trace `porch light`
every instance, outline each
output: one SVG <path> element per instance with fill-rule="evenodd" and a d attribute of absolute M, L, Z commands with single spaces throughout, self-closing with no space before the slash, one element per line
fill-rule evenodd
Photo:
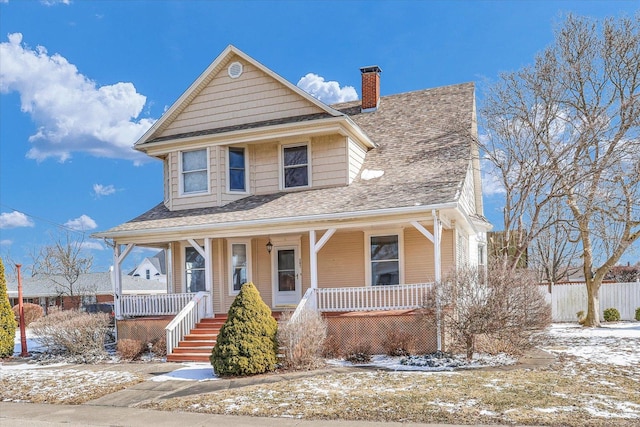
<path fill-rule="evenodd" d="M 268 253 L 271 253 L 273 246 L 273 245 L 270 240 L 269 240 L 267 244 L 266 245 L 266 246 Z"/>

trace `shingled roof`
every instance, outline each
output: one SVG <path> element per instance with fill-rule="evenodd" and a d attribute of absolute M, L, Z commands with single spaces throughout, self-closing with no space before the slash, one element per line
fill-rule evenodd
<path fill-rule="evenodd" d="M 361 112 L 359 101 L 331 106 L 349 116 L 377 146 L 368 151 L 361 171 L 385 171 L 382 176 L 366 180 L 359 176 L 349 186 L 250 196 L 223 206 L 171 211 L 162 203 L 136 218 L 96 236 L 107 237 L 113 233 L 172 228 L 190 226 L 284 219 L 294 216 L 314 217 L 337 213 L 364 213 L 375 210 L 437 205 L 457 202 L 472 154 L 472 141 L 468 137 L 473 125 L 474 97 L 473 82 L 382 97 L 379 108 L 372 112 Z"/>

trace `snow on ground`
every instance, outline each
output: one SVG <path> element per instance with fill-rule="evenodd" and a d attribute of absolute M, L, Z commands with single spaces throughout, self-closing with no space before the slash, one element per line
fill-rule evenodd
<path fill-rule="evenodd" d="M 220 379 L 214 375 L 211 364 L 207 363 L 184 363 L 185 366 L 167 374 L 156 376 L 151 379 L 151 381 L 161 382 L 174 380 L 183 381 L 207 381 Z"/>
<path fill-rule="evenodd" d="M 575 324 L 553 324 L 548 333 L 549 344 L 543 348 L 553 353 L 566 354 L 578 357 L 586 361 L 599 364 L 622 366 L 640 366 L 640 322 L 618 322 L 616 323 L 606 323 L 600 328 L 585 328 Z"/>

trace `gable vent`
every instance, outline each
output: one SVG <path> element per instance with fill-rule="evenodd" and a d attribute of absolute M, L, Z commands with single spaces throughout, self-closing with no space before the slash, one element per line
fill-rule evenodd
<path fill-rule="evenodd" d="M 228 76 L 234 79 L 240 77 L 243 71 L 243 67 L 241 63 L 239 62 L 234 62 L 229 65 L 228 70 Z"/>

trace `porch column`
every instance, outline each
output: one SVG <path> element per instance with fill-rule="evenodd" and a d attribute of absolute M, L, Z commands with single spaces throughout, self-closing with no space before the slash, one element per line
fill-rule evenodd
<path fill-rule="evenodd" d="M 335 228 L 331 229 L 328 229 L 323 235 L 320 241 L 316 242 L 316 230 L 309 230 L 310 252 L 311 285 L 311 289 L 317 289 L 318 287 L 317 255 L 318 253 L 330 238 L 332 237 L 336 230 Z"/>
<path fill-rule="evenodd" d="M 122 309 L 122 272 L 121 265 L 123 261 L 128 255 L 134 247 L 134 244 L 128 244 L 123 252 L 121 245 L 114 242 L 114 263 L 113 267 L 112 278 L 114 289 L 114 313 L 117 320 L 123 320 Z"/>
<path fill-rule="evenodd" d="M 440 283 L 441 279 L 441 243 L 442 225 L 435 210 L 433 210 L 432 213 L 434 225 L 434 261 L 435 265 L 434 267 L 435 281 Z"/>

